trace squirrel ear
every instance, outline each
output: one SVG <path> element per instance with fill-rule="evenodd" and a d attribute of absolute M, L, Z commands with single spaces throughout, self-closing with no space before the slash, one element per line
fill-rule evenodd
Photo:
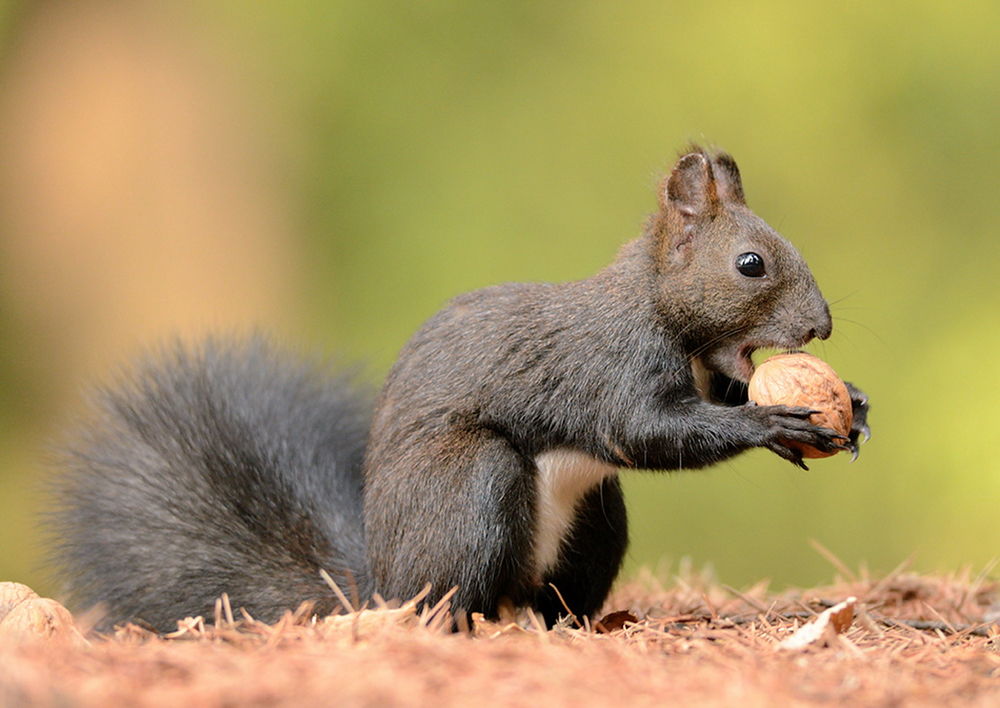
<path fill-rule="evenodd" d="M 720 197 L 725 200 L 745 204 L 745 199 L 739 169 L 734 159 L 728 153 L 720 153 L 714 157 L 714 173 Z"/>
<path fill-rule="evenodd" d="M 700 151 L 686 154 L 679 159 L 661 189 L 660 198 L 662 208 L 666 211 L 675 210 L 685 217 L 694 217 L 708 212 L 714 208 L 719 200 L 711 163 L 706 155 Z"/>

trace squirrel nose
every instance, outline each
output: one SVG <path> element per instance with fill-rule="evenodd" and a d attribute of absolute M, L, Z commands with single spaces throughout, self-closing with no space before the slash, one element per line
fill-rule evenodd
<path fill-rule="evenodd" d="M 832 320 L 828 306 L 824 301 L 823 310 L 816 325 L 809 330 L 807 337 L 807 341 L 816 338 L 823 340 L 828 339 L 832 332 Z"/>

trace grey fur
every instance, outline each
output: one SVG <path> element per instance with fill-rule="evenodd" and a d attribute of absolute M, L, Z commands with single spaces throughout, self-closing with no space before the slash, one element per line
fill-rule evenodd
<path fill-rule="evenodd" d="M 277 351 L 260 337 L 236 343 L 212 339 L 193 349 L 176 344 L 146 359 L 114 386 L 100 390 L 93 399 L 95 414 L 67 446 L 56 490 L 57 562 L 67 571 L 78 606 L 104 605 L 104 628 L 126 619 L 142 620 L 162 630 L 184 615 L 211 615 L 215 600 L 223 591 L 255 616 L 271 621 L 302 600 L 314 600 L 320 610 L 333 611 L 337 604 L 317 572 L 326 568 L 344 589 L 369 594 L 361 509 L 361 462 L 370 413 L 370 394 L 344 375 L 330 375 L 316 365 Z"/>

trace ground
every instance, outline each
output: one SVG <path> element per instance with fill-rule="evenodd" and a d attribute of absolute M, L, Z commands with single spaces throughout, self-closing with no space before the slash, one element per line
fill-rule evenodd
<path fill-rule="evenodd" d="M 646 578 L 618 589 L 606 605 L 610 615 L 600 626 L 570 622 L 545 632 L 527 616 L 513 623 L 473 621 L 471 631 L 451 633 L 447 606 L 426 609 L 414 603 L 316 620 L 303 608 L 272 626 L 259 623 L 220 603 L 215 617 L 189 619 L 164 638 L 129 624 L 110 637 L 78 636 L 66 616 L 53 616 L 30 631 L 7 631 L 0 601 L 0 706 L 58 706 L 359 705 L 683 705 L 714 706 L 831 705 L 1000 705 L 1000 585 L 982 572 L 929 577 L 899 571 L 880 578 L 849 576 L 825 588 L 773 593 L 763 583 L 741 592 L 690 573 L 662 584 Z M 785 646 L 800 627 L 827 623 L 818 615 L 853 596 L 857 602 L 800 649 Z"/>

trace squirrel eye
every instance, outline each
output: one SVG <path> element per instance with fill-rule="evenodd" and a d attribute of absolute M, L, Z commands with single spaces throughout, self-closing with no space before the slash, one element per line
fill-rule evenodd
<path fill-rule="evenodd" d="M 752 252 L 745 252 L 736 257 L 736 268 L 744 276 L 756 278 L 763 277 L 766 273 L 763 259 L 759 254 Z"/>

